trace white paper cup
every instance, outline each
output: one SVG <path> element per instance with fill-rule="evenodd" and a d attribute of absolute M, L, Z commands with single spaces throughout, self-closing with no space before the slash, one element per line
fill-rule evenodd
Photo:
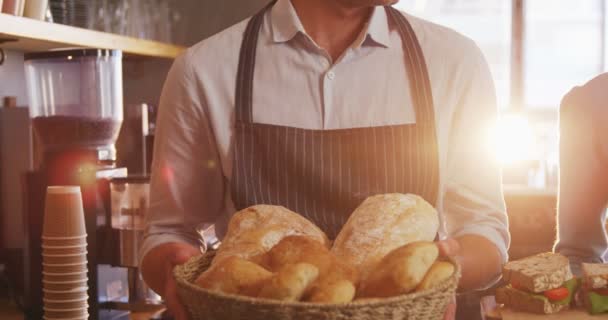
<path fill-rule="evenodd" d="M 55 282 L 64 283 L 62 282 L 84 281 L 88 280 L 87 273 L 87 272 L 64 273 L 49 273 L 43 272 L 43 280 L 50 282 L 49 283 Z"/>
<path fill-rule="evenodd" d="M 42 244 L 49 247 L 57 247 L 78 246 L 87 246 L 87 238 L 86 240 L 87 235 L 83 235 L 76 237 L 48 237 L 42 236 Z"/>
<path fill-rule="evenodd" d="M 67 290 L 55 290 L 44 288 L 43 287 L 43 292 L 46 293 L 73 293 L 86 292 L 88 291 L 88 287 L 86 286 L 82 286 L 84 287 L 75 288 Z"/>
<path fill-rule="evenodd" d="M 46 254 L 42 253 L 43 263 L 48 264 L 66 264 L 87 263 L 87 257 L 86 253 L 80 254 L 63 254 L 65 255 L 57 254 Z"/>
<path fill-rule="evenodd" d="M 45 14 L 48 7 L 48 0 L 27 0 L 25 3 L 24 16 L 30 18 L 38 20 L 44 20 Z"/>
<path fill-rule="evenodd" d="M 87 262 L 80 262 L 82 263 L 57 264 L 53 264 L 43 263 L 43 271 L 52 274 L 64 273 L 83 272 L 88 272 Z"/>
<path fill-rule="evenodd" d="M 72 238 L 86 236 L 86 230 L 82 197 L 80 187 L 74 186 L 48 186 L 45 201 L 45 208 L 42 233 L 43 239 L 48 238 L 52 239 L 65 238 Z"/>
<path fill-rule="evenodd" d="M 88 318 L 88 308 L 68 309 L 50 309 L 44 308 L 44 317 L 47 319 L 59 319 L 84 318 L 82 317 Z"/>
<path fill-rule="evenodd" d="M 87 245 L 80 245 L 60 246 L 56 246 L 44 245 L 43 243 L 42 248 L 42 253 L 45 254 L 51 255 L 64 254 L 86 254 L 87 252 Z"/>
<path fill-rule="evenodd" d="M 69 290 L 79 291 L 87 287 L 87 281 L 62 282 L 47 282 L 43 280 L 42 282 L 43 284 L 43 288 L 52 291 L 71 291 Z"/>
<path fill-rule="evenodd" d="M 41 238 L 44 240 L 68 240 L 83 239 L 87 237 L 87 236 L 85 233 L 84 235 L 66 236 L 47 236 L 43 235 Z"/>
<path fill-rule="evenodd" d="M 65 310 L 84 309 L 88 309 L 88 304 L 87 299 L 83 299 L 85 300 L 67 301 L 56 301 L 58 302 L 51 301 L 43 301 L 43 303 L 44 307 L 50 310 Z"/>
<path fill-rule="evenodd" d="M 75 300 L 88 299 L 88 295 L 87 290 L 80 291 L 66 292 L 54 291 L 44 290 L 43 295 L 44 299 L 55 302 L 56 301 L 68 301 Z"/>

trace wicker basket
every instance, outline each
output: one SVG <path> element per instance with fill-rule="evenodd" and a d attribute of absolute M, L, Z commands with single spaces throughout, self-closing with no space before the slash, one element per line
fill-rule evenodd
<path fill-rule="evenodd" d="M 209 252 L 202 256 L 193 258 L 183 265 L 175 267 L 174 273 L 177 283 L 178 295 L 190 313 L 192 320 L 284 320 L 288 319 L 307 320 L 323 320 L 327 319 L 346 320 L 381 320 L 386 319 L 431 320 L 442 319 L 444 311 L 454 295 L 456 290 L 460 273 L 459 267 L 449 280 L 436 287 L 426 291 L 389 298 L 377 299 L 364 299 L 345 304 L 317 304 L 301 302 L 284 302 L 233 295 L 228 295 L 203 289 L 193 284 L 194 280 L 209 267 L 215 252 Z"/>

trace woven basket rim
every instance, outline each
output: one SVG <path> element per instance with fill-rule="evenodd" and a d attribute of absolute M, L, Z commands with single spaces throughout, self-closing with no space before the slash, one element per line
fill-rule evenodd
<path fill-rule="evenodd" d="M 173 274 L 176 281 L 181 285 L 192 291 L 201 293 L 223 299 L 227 299 L 245 303 L 261 305 L 272 307 L 295 307 L 300 308 L 313 306 L 318 309 L 352 308 L 382 306 L 395 303 L 417 299 L 432 295 L 438 292 L 442 292 L 449 289 L 454 281 L 458 283 L 461 273 L 461 267 L 453 258 L 446 259 L 455 266 L 455 271 L 451 277 L 444 281 L 439 285 L 423 291 L 410 293 L 391 297 L 381 298 L 362 298 L 354 300 L 348 303 L 318 303 L 298 301 L 296 302 L 288 302 L 271 299 L 245 296 L 233 294 L 227 294 L 202 288 L 181 277 L 180 273 L 185 266 L 199 261 L 210 255 L 215 255 L 215 252 L 209 251 L 207 253 L 190 258 L 186 263 L 174 267 Z"/>

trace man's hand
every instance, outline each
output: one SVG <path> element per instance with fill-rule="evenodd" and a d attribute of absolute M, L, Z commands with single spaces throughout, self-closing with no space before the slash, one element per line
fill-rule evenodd
<path fill-rule="evenodd" d="M 177 265 L 182 264 L 192 257 L 201 254 L 198 249 L 188 244 L 182 243 L 168 243 L 159 246 L 151 250 L 144 258 L 142 264 L 142 275 L 147 284 L 156 292 L 162 296 L 169 311 L 172 313 L 176 320 L 188 320 L 189 318 L 187 311 L 181 303 L 177 295 L 177 287 L 173 275 L 173 268 Z"/>
<path fill-rule="evenodd" d="M 439 248 L 439 252 L 441 256 L 453 258 L 459 264 L 458 258 L 461 250 L 460 245 L 457 240 L 453 239 L 448 239 L 441 241 L 437 242 L 437 247 Z M 456 303 L 456 298 L 454 297 L 452 301 L 448 306 L 444 315 L 444 320 L 454 320 L 456 317 L 457 304 Z"/>
<path fill-rule="evenodd" d="M 501 271 L 501 256 L 498 250 L 494 244 L 485 238 L 477 235 L 466 235 L 456 239 L 449 239 L 436 242 L 441 256 L 450 257 L 454 259 L 461 267 L 462 271 L 462 276 L 459 285 L 459 290 L 473 290 L 484 286 L 494 279 Z M 455 298 L 454 301 L 448 308 L 444 320 L 455 319 L 456 307 Z"/>

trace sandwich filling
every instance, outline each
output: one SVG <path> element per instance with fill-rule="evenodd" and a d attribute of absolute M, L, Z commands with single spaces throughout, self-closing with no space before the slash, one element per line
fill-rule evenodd
<path fill-rule="evenodd" d="M 523 292 L 528 295 L 536 299 L 547 301 L 552 304 L 565 305 L 569 305 L 573 298 L 574 294 L 578 288 L 579 284 L 577 279 L 573 278 L 563 283 L 563 285 L 557 288 L 538 293 L 531 292 L 527 290 L 523 287 L 519 286 L 515 283 L 511 283 L 509 286 L 516 290 Z"/>
<path fill-rule="evenodd" d="M 592 314 L 598 314 L 608 312 L 608 288 L 604 288 L 602 289 L 593 289 L 588 292 L 589 306 L 589 312 Z"/>
<path fill-rule="evenodd" d="M 589 313 L 593 314 L 608 313 L 608 264 L 594 263 L 596 264 L 583 263 L 582 267 L 584 275 L 584 289 L 581 293 L 584 301 Z"/>

